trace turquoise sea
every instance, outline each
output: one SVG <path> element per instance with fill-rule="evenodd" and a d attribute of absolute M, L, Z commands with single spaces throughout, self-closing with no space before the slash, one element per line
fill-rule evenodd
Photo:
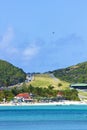
<path fill-rule="evenodd" d="M 0 130 L 87 130 L 87 106 L 85 105 L 72 105 L 68 106 L 0 106 Z"/>

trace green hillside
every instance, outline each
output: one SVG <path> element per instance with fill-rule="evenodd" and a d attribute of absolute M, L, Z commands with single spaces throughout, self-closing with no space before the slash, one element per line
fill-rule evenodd
<path fill-rule="evenodd" d="M 24 80 L 25 82 L 26 74 L 23 70 L 18 68 L 19 67 L 15 67 L 15 66 L 11 64 L 6 61 L 0 60 L 0 87 L 2 87 L 12 85 L 23 82 Z"/>
<path fill-rule="evenodd" d="M 67 89 L 69 87 L 69 83 L 55 78 L 51 77 L 51 75 L 47 74 L 37 74 L 34 76 L 34 80 L 27 84 L 30 84 L 35 87 L 39 87 L 46 88 L 51 85 L 55 88 L 54 89 L 60 90 L 60 89 L 64 90 L 62 89 Z M 58 85 L 61 84 L 60 86 Z"/>
<path fill-rule="evenodd" d="M 65 68 L 64 69 L 54 70 L 53 73 L 56 77 L 61 79 L 62 80 L 72 83 L 87 83 L 87 62 L 82 62 L 84 63 L 80 63 L 76 65 Z"/>

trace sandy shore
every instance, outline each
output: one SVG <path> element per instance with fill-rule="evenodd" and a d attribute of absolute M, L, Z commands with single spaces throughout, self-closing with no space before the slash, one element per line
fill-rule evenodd
<path fill-rule="evenodd" d="M 53 106 L 60 105 L 87 105 L 87 101 L 64 101 L 62 102 L 56 102 L 42 103 L 1 103 L 0 106 L 46 106 L 49 105 L 47 106 L 51 105 Z"/>

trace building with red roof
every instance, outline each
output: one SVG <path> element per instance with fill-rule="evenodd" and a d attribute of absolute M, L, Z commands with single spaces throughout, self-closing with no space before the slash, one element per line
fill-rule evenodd
<path fill-rule="evenodd" d="M 16 95 L 15 99 L 19 102 L 19 101 L 26 102 L 32 102 L 33 100 L 29 94 L 30 93 L 18 93 L 20 94 Z"/>
<path fill-rule="evenodd" d="M 63 97 L 63 92 L 59 91 L 57 95 L 57 97 Z"/>
<path fill-rule="evenodd" d="M 30 93 L 20 93 L 15 97 L 19 98 L 30 99 L 31 98 L 29 94 Z"/>

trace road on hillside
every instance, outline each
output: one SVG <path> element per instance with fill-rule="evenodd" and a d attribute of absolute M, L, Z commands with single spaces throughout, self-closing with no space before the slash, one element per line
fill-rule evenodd
<path fill-rule="evenodd" d="M 56 81 L 59 82 L 60 80 L 53 75 L 55 74 L 49 74 L 51 78 L 52 78 Z"/>
<path fill-rule="evenodd" d="M 78 95 L 81 101 L 82 100 L 83 100 L 87 98 L 87 96 L 85 96 L 78 94 Z"/>

